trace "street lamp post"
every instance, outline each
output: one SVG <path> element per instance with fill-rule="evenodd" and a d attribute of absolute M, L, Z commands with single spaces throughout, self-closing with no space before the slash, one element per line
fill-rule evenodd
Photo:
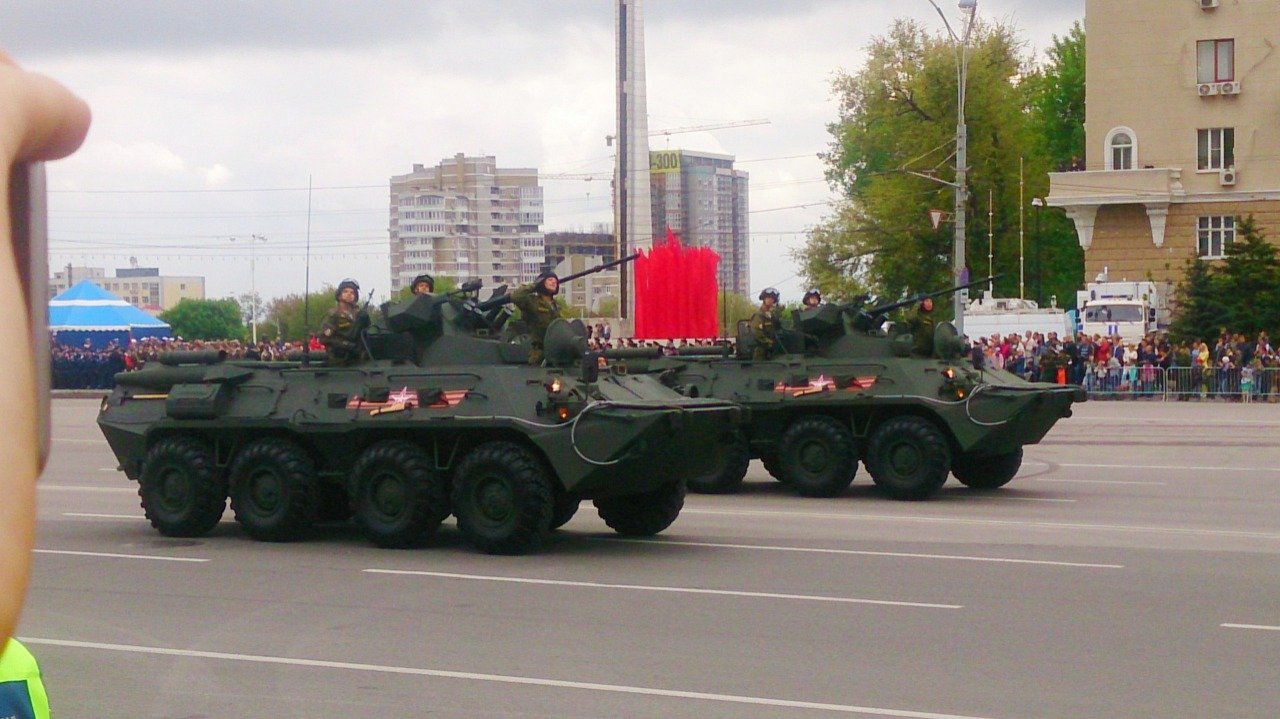
<path fill-rule="evenodd" d="M 267 238 L 255 234 L 251 236 L 249 241 L 251 268 L 251 291 L 250 295 L 251 303 L 251 342 L 255 347 L 257 343 L 256 326 L 256 321 L 258 313 L 258 297 L 256 291 L 256 244 L 259 242 L 266 242 Z M 232 237 L 230 241 L 235 242 L 238 238 Z"/>
<path fill-rule="evenodd" d="M 1045 204 L 1045 200 L 1039 197 L 1036 197 L 1031 201 L 1034 208 L 1035 224 L 1034 231 L 1035 235 L 1034 239 L 1035 245 L 1035 288 L 1036 300 L 1039 306 L 1043 304 L 1041 250 L 1042 240 L 1040 219 L 1041 209 Z"/>
<path fill-rule="evenodd" d="M 956 47 L 957 63 L 957 99 L 956 162 L 953 279 L 955 286 L 967 284 L 965 207 L 967 199 L 967 131 L 964 108 L 965 104 L 967 73 L 967 48 L 976 14 L 977 0 L 959 0 L 959 9 L 967 16 L 962 37 L 958 36 L 951 27 L 944 13 L 934 0 L 928 0 L 941 17 Z M 954 295 L 955 325 L 957 332 L 963 336 L 963 313 L 967 291 L 957 290 Z"/>

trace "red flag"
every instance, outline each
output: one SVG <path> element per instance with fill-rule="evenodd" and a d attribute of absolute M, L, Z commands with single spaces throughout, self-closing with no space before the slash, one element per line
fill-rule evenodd
<path fill-rule="evenodd" d="M 647 254 L 642 252 L 635 265 L 635 336 L 641 339 L 715 338 L 717 334 L 717 270 L 720 257 L 709 247 L 684 247 L 674 232 L 668 227 L 665 242 L 656 244 Z"/>

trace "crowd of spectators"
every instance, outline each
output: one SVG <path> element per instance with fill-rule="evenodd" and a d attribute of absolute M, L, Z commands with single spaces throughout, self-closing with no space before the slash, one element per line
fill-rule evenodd
<path fill-rule="evenodd" d="M 1265 331 L 1251 338 L 1224 330 L 1211 344 L 1203 338 L 1187 343 L 1172 342 L 1164 333 L 1151 333 L 1138 342 L 1125 341 L 1121 337 L 1081 334 L 1063 339 L 1051 332 L 1048 336 L 1038 333 L 981 338 L 969 344 L 973 365 L 1006 369 L 1031 381 L 1068 382 L 1082 386 L 1096 396 L 1134 397 L 1171 395 L 1177 399 L 1218 398 L 1241 401 L 1260 399 L 1275 402 L 1280 392 L 1280 357 Z"/>
<path fill-rule="evenodd" d="M 89 340 L 79 347 L 51 342 L 52 384 L 53 389 L 111 389 L 114 385 L 113 377 L 118 372 L 137 369 L 167 352 L 213 350 L 225 352 L 228 359 L 270 360 L 285 359 L 288 354 L 302 350 L 302 342 L 287 343 L 261 340 L 256 344 L 234 340 L 208 341 L 188 341 L 181 338 L 147 338 L 128 342 L 127 347 L 112 339 L 105 347 L 95 348 Z M 323 347 L 312 338 L 311 350 L 323 353 Z"/>

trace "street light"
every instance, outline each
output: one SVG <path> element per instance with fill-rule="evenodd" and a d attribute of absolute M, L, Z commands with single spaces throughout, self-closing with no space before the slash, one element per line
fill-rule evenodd
<path fill-rule="evenodd" d="M 257 242 L 266 242 L 267 238 L 255 234 L 251 236 L 249 243 L 251 254 L 251 341 L 255 347 L 257 343 L 256 326 L 256 320 L 258 312 L 258 297 L 256 293 L 256 246 Z M 238 238 L 233 237 L 229 240 L 236 242 Z"/>
<path fill-rule="evenodd" d="M 1042 305 L 1042 282 L 1041 247 L 1042 243 L 1040 219 L 1041 209 L 1046 204 L 1045 200 L 1039 197 L 1036 197 L 1031 201 L 1034 208 L 1035 224 L 1034 232 L 1035 236 L 1035 292 L 1038 305 Z"/>
<path fill-rule="evenodd" d="M 962 37 L 957 35 L 935 0 L 928 0 L 941 17 L 956 49 L 957 79 L 956 175 L 955 190 L 955 232 L 953 266 L 953 281 L 956 286 L 967 284 L 968 279 L 965 258 L 965 204 L 967 200 L 967 131 L 964 112 L 967 75 L 967 51 L 974 20 L 976 16 L 977 0 L 959 0 L 958 7 L 967 17 Z M 958 333 L 963 336 L 963 315 L 966 292 L 958 289 L 954 294 L 955 316 L 955 326 Z"/>

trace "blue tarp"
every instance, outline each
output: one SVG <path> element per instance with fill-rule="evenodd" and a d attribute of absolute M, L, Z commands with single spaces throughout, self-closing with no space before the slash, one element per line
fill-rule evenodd
<path fill-rule="evenodd" d="M 104 347 L 113 339 L 123 346 L 127 346 L 130 339 L 170 336 L 171 329 L 168 324 L 139 309 L 88 280 L 84 280 L 49 301 L 49 329 L 54 335 L 54 342 L 66 345 L 82 346 L 86 339 L 96 348 Z"/>

